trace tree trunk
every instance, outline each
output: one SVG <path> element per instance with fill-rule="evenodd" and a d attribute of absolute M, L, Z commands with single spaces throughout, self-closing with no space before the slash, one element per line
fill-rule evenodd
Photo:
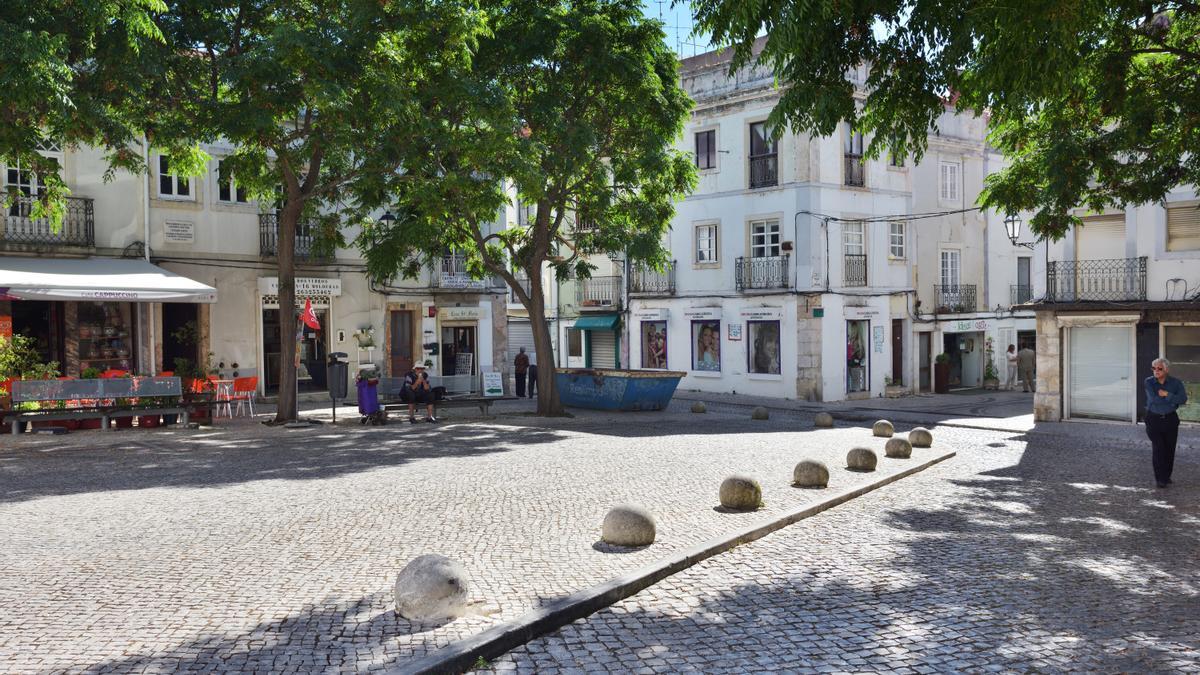
<path fill-rule="evenodd" d="M 289 199 L 283 209 L 278 212 L 277 227 L 278 300 L 279 304 L 280 346 L 279 384 L 276 423 L 282 423 L 297 420 L 296 360 L 297 346 L 296 342 L 297 320 L 295 289 L 295 270 L 294 259 L 297 225 L 301 211 L 299 199 Z"/>
<path fill-rule="evenodd" d="M 560 400 L 556 385 L 555 370 L 556 365 L 548 323 L 545 316 L 545 303 L 540 281 L 530 274 L 530 303 L 527 307 L 534 339 L 538 366 L 537 373 L 538 414 L 545 416 L 564 416 L 564 409 Z"/>

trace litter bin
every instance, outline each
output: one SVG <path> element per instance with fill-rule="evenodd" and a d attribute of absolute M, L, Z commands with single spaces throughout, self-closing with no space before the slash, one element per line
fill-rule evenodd
<path fill-rule="evenodd" d="M 341 352 L 333 352 L 328 355 L 328 360 L 326 364 L 326 377 L 327 389 L 331 399 L 333 421 L 336 425 L 336 406 L 339 399 L 344 400 L 347 396 L 347 380 L 348 364 L 345 360 L 348 354 Z"/>

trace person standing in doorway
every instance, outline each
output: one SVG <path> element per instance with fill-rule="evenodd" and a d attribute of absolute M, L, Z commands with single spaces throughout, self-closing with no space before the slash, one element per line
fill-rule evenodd
<path fill-rule="evenodd" d="M 1017 364 L 1024 393 L 1035 391 L 1033 378 L 1036 355 L 1034 350 L 1027 346 L 1018 351 L 1017 356 Z"/>
<path fill-rule="evenodd" d="M 1152 444 L 1152 464 L 1157 487 L 1165 488 L 1173 482 L 1171 478 L 1180 421 L 1176 411 L 1188 401 L 1185 387 L 1180 380 L 1169 375 L 1170 362 L 1163 358 L 1157 358 L 1152 363 L 1153 374 L 1144 380 L 1144 387 L 1147 399 L 1145 417 L 1146 432 Z"/>
<path fill-rule="evenodd" d="M 1007 375 L 1005 387 L 1008 390 L 1015 390 L 1018 371 L 1018 357 L 1015 346 L 1016 345 L 1010 344 L 1007 349 L 1006 355 L 1007 363 Z"/>
<path fill-rule="evenodd" d="M 536 396 L 538 371 L 537 365 L 536 350 L 528 354 L 528 363 L 527 378 L 528 384 L 527 389 L 528 393 L 528 397 L 532 399 Z"/>
<path fill-rule="evenodd" d="M 527 372 L 530 364 L 530 359 L 524 347 L 520 347 L 519 352 L 515 358 L 514 365 L 516 395 L 519 399 L 525 397 Z"/>

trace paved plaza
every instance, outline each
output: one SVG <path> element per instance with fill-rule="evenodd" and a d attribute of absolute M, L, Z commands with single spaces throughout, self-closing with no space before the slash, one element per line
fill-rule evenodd
<path fill-rule="evenodd" d="M 493 662 L 496 669 L 547 670 L 834 670 L 1003 668 L 1032 669 L 1179 670 L 1194 666 L 1200 646 L 1200 579 L 1199 491 L 1200 454 L 1194 433 L 1183 439 L 1174 489 L 1152 490 L 1144 438 L 1136 427 L 1056 424 L 1047 434 L 951 426 L 936 428 L 935 449 L 918 450 L 913 460 L 883 460 L 876 475 L 841 471 L 845 450 L 853 444 L 882 445 L 860 422 L 812 431 L 810 409 L 780 409 L 766 422 L 751 421 L 744 407 L 713 402 L 707 415 L 692 415 L 681 400 L 669 412 L 621 415 L 592 413 L 550 422 L 512 410 L 493 420 L 453 420 L 444 425 L 328 426 L 289 432 L 244 421 L 201 431 L 146 430 L 0 441 L 0 672 L 163 672 L 175 670 L 349 672 L 403 668 L 405 663 L 569 594 L 758 521 L 818 501 L 822 492 L 790 488 L 791 467 L 803 457 L 824 458 L 835 471 L 830 490 L 854 487 L 949 447 L 955 458 L 701 564 Z M 470 578 L 473 615 L 438 625 L 408 623 L 391 612 L 391 582 L 404 562 L 429 551 L 462 561 Z M 649 548 L 627 551 L 598 544 L 599 523 L 609 506 L 640 502 L 658 515 L 659 539 Z M 766 506 L 754 515 L 714 510 L 719 481 L 731 472 L 748 472 L 763 481 Z"/>

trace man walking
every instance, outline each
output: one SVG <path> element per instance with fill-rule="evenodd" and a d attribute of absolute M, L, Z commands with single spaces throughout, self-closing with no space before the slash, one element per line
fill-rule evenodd
<path fill-rule="evenodd" d="M 526 378 L 530 363 L 529 355 L 526 352 L 524 347 L 520 347 L 519 352 L 515 358 L 514 365 L 516 396 L 521 399 L 525 396 L 526 386 Z"/>
<path fill-rule="evenodd" d="M 1015 390 L 1018 370 L 1018 357 L 1015 346 L 1016 345 L 1010 344 L 1007 349 L 1006 355 L 1007 365 L 1007 375 L 1005 389 L 1010 391 Z"/>
<path fill-rule="evenodd" d="M 529 364 L 527 373 L 528 375 L 528 397 L 532 399 L 536 396 L 538 371 L 537 367 L 536 350 L 527 355 Z"/>
<path fill-rule="evenodd" d="M 1145 418 L 1146 433 L 1152 444 L 1152 464 L 1157 487 L 1165 488 L 1172 483 L 1171 477 L 1180 421 L 1176 409 L 1187 402 L 1187 395 L 1183 384 L 1179 379 L 1169 376 L 1170 363 L 1164 358 L 1157 358 L 1152 363 L 1153 375 L 1145 379 L 1144 386 L 1147 400 Z"/>
<path fill-rule="evenodd" d="M 1020 376 L 1024 393 L 1035 391 L 1033 379 L 1034 375 L 1034 368 L 1036 356 L 1035 351 L 1031 348 L 1027 346 L 1018 351 L 1017 356 L 1017 363 Z"/>

